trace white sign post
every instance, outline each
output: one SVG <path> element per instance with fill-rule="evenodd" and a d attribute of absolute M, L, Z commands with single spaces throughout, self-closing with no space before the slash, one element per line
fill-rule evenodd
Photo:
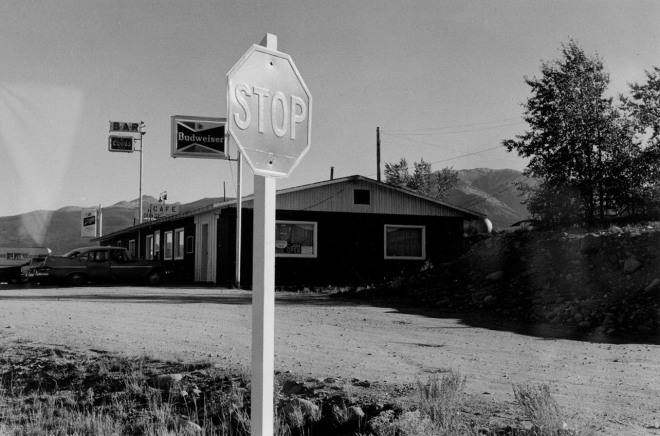
<path fill-rule="evenodd" d="M 277 51 L 277 37 L 268 33 L 261 47 L 254 44 L 227 74 L 227 123 L 229 132 L 254 173 L 253 287 L 252 302 L 252 377 L 251 436 L 273 435 L 274 336 L 275 235 L 276 177 L 288 177 L 310 146 L 312 98 L 290 57 Z"/>

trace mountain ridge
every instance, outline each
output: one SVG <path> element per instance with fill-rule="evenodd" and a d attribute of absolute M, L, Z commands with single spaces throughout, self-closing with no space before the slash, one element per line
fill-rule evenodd
<path fill-rule="evenodd" d="M 479 168 L 468 170 L 458 170 L 459 182 L 445 201 L 453 205 L 487 215 L 496 229 L 507 227 L 518 221 L 529 217 L 515 186 L 517 182 L 533 183 L 533 180 L 524 177 L 521 172 L 514 170 L 493 170 L 485 168 Z M 81 206 L 66 206 L 54 211 L 37 210 L 19 215 L 0 217 L 0 246 L 47 246 L 57 255 L 78 247 L 90 245 L 89 239 L 80 237 Z M 117 202 L 111 206 L 103 207 L 103 233 L 108 234 L 134 225 L 134 209 L 140 205 L 137 199 Z M 178 203 L 167 203 L 179 205 L 181 212 L 185 212 L 223 201 L 223 197 L 209 197 L 184 204 Z M 158 203 L 154 196 L 144 195 L 142 204 Z"/>

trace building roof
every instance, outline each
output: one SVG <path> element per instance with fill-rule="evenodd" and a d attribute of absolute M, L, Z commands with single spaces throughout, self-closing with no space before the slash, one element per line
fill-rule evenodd
<path fill-rule="evenodd" d="M 410 190 L 374 180 L 360 175 L 355 175 L 322 181 L 294 187 L 277 190 L 277 210 L 301 210 L 343 212 L 364 213 L 380 213 L 428 215 L 461 217 L 468 220 L 485 219 L 486 215 L 441 201 Z M 110 239 L 116 235 L 136 230 L 159 223 L 207 213 L 226 208 L 236 207 L 237 199 L 232 199 L 162 218 L 146 222 L 94 239 L 93 241 L 100 241 Z M 349 207 L 349 196 L 352 200 L 352 191 L 346 190 L 350 185 L 359 188 L 374 188 L 375 195 L 379 195 L 380 201 L 373 205 L 364 207 Z M 253 208 L 254 195 L 249 195 L 242 198 L 242 208 Z"/>

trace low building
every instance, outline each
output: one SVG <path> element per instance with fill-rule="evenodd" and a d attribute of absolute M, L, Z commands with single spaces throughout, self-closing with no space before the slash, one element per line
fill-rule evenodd
<path fill-rule="evenodd" d="M 297 187 L 278 190 L 276 201 L 276 286 L 334 286 L 375 284 L 421 267 L 428 262 L 442 262 L 456 257 L 462 250 L 464 222 L 485 219 L 484 215 L 361 176 L 352 176 Z M 222 285 L 236 284 L 236 200 L 231 200 L 161 219 L 147 222 L 98 238 L 101 244 L 126 246 L 136 256 L 148 258 L 156 258 L 170 264 L 175 273 L 175 280 L 185 283 L 205 282 Z M 241 287 L 250 288 L 252 276 L 252 245 L 253 199 L 250 195 L 242 201 Z"/>

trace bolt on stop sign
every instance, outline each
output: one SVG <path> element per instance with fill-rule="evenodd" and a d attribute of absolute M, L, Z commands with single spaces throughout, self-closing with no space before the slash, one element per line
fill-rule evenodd
<path fill-rule="evenodd" d="M 254 44 L 227 74 L 227 120 L 228 130 L 246 159 L 254 174 L 273 177 L 288 177 L 310 147 L 312 96 L 289 55 Z"/>

